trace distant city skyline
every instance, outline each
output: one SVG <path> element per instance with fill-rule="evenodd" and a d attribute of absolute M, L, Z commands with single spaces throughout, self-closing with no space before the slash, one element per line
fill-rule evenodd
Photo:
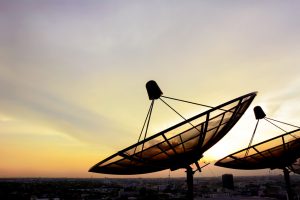
<path fill-rule="evenodd" d="M 145 87 L 146 82 L 153 79 L 157 82 L 165 95 L 214 106 L 250 92 L 258 91 L 258 95 L 246 113 L 230 132 L 218 143 L 204 154 L 204 160 L 212 162 L 247 146 L 256 123 L 253 111 L 253 106 L 260 105 L 270 117 L 300 126 L 300 93 L 300 56 L 300 2 L 266 1 L 237 2 L 233 1 L 216 1 L 212 2 L 198 1 L 100 1 L 36 1 L 32 0 L 27 2 L 7 1 L 0 2 L 0 151 L 2 163 L 0 167 L 0 177 L 116 177 L 111 175 L 88 173 L 88 169 L 97 162 L 130 145 L 137 141 L 148 108 L 150 104 Z M 154 107 L 149 136 L 181 121 L 179 117 L 159 102 Z M 260 170 L 252 171 L 232 170 L 216 167 L 212 164 L 204 168 L 200 176 L 219 176 L 225 173 L 231 173 L 235 175 L 252 175 L 281 174 L 280 170 Z M 267 123 L 261 122 L 254 139 L 256 143 L 284 133 Z M 172 103 L 186 118 L 203 111 L 201 107 Z M 162 171 L 154 174 L 138 175 L 133 177 L 168 177 L 169 171 Z M 170 173 L 172 177 L 185 176 L 184 169 Z"/>

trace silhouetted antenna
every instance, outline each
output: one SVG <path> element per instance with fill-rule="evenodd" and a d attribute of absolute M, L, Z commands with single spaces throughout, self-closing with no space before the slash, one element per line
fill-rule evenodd
<path fill-rule="evenodd" d="M 282 169 L 283 171 L 286 184 L 287 192 L 289 199 L 292 199 L 292 195 L 290 185 L 289 173 L 292 171 L 296 173 L 300 173 L 300 167 L 297 167 L 297 159 L 300 158 L 300 128 L 296 126 L 286 123 L 275 120 L 274 121 L 286 124 L 298 128 L 292 131 L 287 132 L 280 127 L 269 121 L 274 119 L 267 118 L 266 120 L 266 115 L 261 107 L 257 106 L 254 108 L 254 112 L 257 122 L 255 128 L 248 147 L 225 157 L 216 162 L 214 165 L 228 168 L 253 170 L 269 168 L 270 169 Z M 278 136 L 254 145 L 251 145 L 258 123 L 260 119 L 264 119 L 285 132 L 284 134 Z"/>
<path fill-rule="evenodd" d="M 202 157 L 203 153 L 224 137 L 236 123 L 244 113 L 256 96 L 256 92 L 250 93 L 234 99 L 215 107 L 209 106 L 205 106 L 211 108 L 206 111 L 190 118 L 186 118 L 166 102 L 162 97 L 166 99 L 179 100 L 174 98 L 161 96 L 163 93 L 155 81 L 152 80 L 146 83 L 146 87 L 151 103 L 140 133 L 137 143 L 130 146 L 118 152 L 96 164 L 88 171 L 91 172 L 109 174 L 117 174 L 124 175 L 149 173 L 169 169 L 173 171 L 181 168 L 185 168 L 187 173 L 188 195 L 188 199 L 193 199 L 193 175 L 197 170 L 201 171 L 201 169 L 207 165 L 200 167 L 198 162 Z M 183 119 L 183 121 L 175 125 L 147 138 L 147 135 L 155 100 L 160 99 L 163 103 Z M 195 163 L 197 169 L 193 172 L 191 165 Z M 180 100 L 186 103 L 192 103 L 202 106 L 206 105 Z M 143 141 L 141 139 L 143 135 Z"/>
<path fill-rule="evenodd" d="M 248 147 L 248 151 L 246 151 L 245 156 L 247 156 L 251 145 L 253 141 L 255 133 L 256 133 L 257 127 L 260 119 L 263 119 L 277 128 L 281 130 L 286 133 L 288 132 L 282 128 L 274 123 L 271 121 L 273 121 L 287 125 L 297 128 L 300 128 L 299 126 L 297 126 L 287 123 L 276 120 L 275 119 L 267 118 L 265 113 L 261 107 L 260 106 L 256 106 L 255 108 L 254 106 L 254 111 L 255 117 L 257 120 L 257 124 L 256 122 L 255 128 L 249 143 Z M 291 134 L 291 136 L 296 138 L 295 136 Z"/>

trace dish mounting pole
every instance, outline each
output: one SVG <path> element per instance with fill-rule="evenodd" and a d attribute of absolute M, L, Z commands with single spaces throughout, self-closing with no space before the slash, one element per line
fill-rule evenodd
<path fill-rule="evenodd" d="M 293 198 L 291 187 L 290 180 L 290 174 L 289 176 L 290 171 L 286 168 L 283 168 L 284 177 L 285 181 L 287 194 L 288 200 L 292 200 Z"/>
<path fill-rule="evenodd" d="M 186 167 L 187 181 L 186 180 L 188 189 L 187 194 L 187 199 L 189 200 L 193 200 L 194 194 L 193 185 L 194 187 L 193 180 L 193 176 L 196 171 L 199 171 L 201 173 L 202 170 L 201 169 L 205 167 L 211 163 L 205 163 L 204 161 L 205 165 L 201 167 L 198 162 L 193 163 L 196 165 L 197 169 L 195 170 L 193 170 L 191 166 Z"/>
<path fill-rule="evenodd" d="M 193 170 L 189 165 L 186 169 L 187 179 L 187 185 L 188 189 L 187 194 L 187 198 L 188 200 L 192 200 L 194 199 L 193 196 L 194 196 L 193 193 L 193 176 L 195 172 Z"/>

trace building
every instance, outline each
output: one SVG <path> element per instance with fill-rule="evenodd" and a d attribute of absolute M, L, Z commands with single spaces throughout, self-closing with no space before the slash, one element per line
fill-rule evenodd
<path fill-rule="evenodd" d="M 234 188 L 233 175 L 231 174 L 223 174 L 222 176 L 222 180 L 223 188 L 230 189 L 230 190 L 234 190 Z"/>

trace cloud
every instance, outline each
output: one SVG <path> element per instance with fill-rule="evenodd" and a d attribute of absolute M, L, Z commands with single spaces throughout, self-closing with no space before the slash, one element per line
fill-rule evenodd
<path fill-rule="evenodd" d="M 85 108 L 77 105 L 72 104 L 72 102 L 68 102 L 59 97 L 43 91 L 28 87 L 25 85 L 19 85 L 15 83 L 11 83 L 0 80 L 0 90 L 2 91 L 0 95 L 0 106 L 1 112 L 13 117 L 21 121 L 27 121 L 30 123 L 35 123 L 40 126 L 43 125 L 52 129 L 56 130 L 85 142 L 95 143 L 107 139 L 113 135 L 118 133 L 118 129 L 116 125 L 108 119 Z"/>

